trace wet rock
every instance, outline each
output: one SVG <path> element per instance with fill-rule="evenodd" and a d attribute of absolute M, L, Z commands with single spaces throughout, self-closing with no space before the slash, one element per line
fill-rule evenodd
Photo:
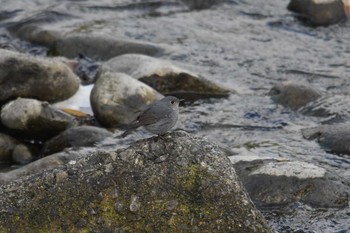
<path fill-rule="evenodd" d="M 24 165 L 34 160 L 36 156 L 38 156 L 39 155 L 38 150 L 34 150 L 37 148 L 32 149 L 33 147 L 34 146 L 30 147 L 23 144 L 18 144 L 14 149 L 12 153 L 12 161 L 18 164 Z"/>
<path fill-rule="evenodd" d="M 79 80 L 67 66 L 59 60 L 56 59 L 42 58 L 6 50 L 0 49 L 0 86 L 2 91 L 0 93 L 0 103 L 19 97 L 35 98 L 43 101 L 54 102 L 60 101 L 68 98 L 76 92 L 79 86 Z"/>
<path fill-rule="evenodd" d="M 302 114 L 307 116 L 326 117 L 331 117 L 326 121 L 331 122 L 340 122 L 350 118 L 350 114 L 349 107 L 350 100 L 348 96 L 340 95 L 328 95 L 307 85 L 297 84 L 290 82 L 284 82 L 275 85 L 268 93 L 273 101 L 286 107 L 288 107 Z"/>
<path fill-rule="evenodd" d="M 333 207 L 340 208 L 348 206 L 348 201 L 349 187 L 344 185 L 340 177 L 331 176 L 325 169 L 309 163 L 297 161 L 279 161 L 275 159 L 264 159 L 254 158 L 249 162 L 245 157 L 245 161 L 235 160 L 233 162 L 239 176 L 242 180 L 243 184 L 250 195 L 255 204 L 262 206 L 267 206 L 286 205 L 295 202 L 301 202 L 316 207 Z"/>
<path fill-rule="evenodd" d="M 19 134 L 19 136 L 31 137 L 44 140 L 56 135 L 64 130 L 69 127 L 75 125 L 75 118 L 59 109 L 52 106 L 46 102 L 42 102 L 37 100 L 24 98 L 19 98 L 15 100 L 10 102 L 3 106 L 1 110 L 1 121 L 4 126 L 14 131 L 14 133 Z"/>
<path fill-rule="evenodd" d="M 145 84 L 123 73 L 114 73 L 106 71 L 102 73 L 100 77 L 96 82 L 92 90 L 90 98 L 91 102 L 91 106 L 94 113 L 99 122 L 104 125 L 110 127 L 125 125 L 128 125 L 131 121 L 135 120 L 140 111 L 144 110 L 147 105 L 162 97 L 158 92 Z"/>
<path fill-rule="evenodd" d="M 60 229 L 64 223 L 68 231 L 75 231 L 76 223 L 84 219 L 84 229 L 91 231 L 113 231 L 117 228 L 121 231 L 140 232 L 146 230 L 154 232 L 260 232 L 273 232 L 249 199 L 237 177 L 234 170 L 227 157 L 221 152 L 219 148 L 207 141 L 178 132 L 162 137 L 156 137 L 135 142 L 128 148 L 110 152 L 104 151 L 86 153 L 82 151 L 75 164 L 71 163 L 59 167 L 59 172 L 66 171 L 69 177 L 63 182 L 56 182 L 55 171 L 40 172 L 34 175 L 5 183 L 1 186 L 0 211 L 5 214 L 0 215 L 0 230 L 7 231 L 14 229 L 21 231 L 33 230 L 37 232 L 41 230 L 54 232 Z M 166 161 L 159 163 L 153 161 L 161 155 L 166 155 Z M 114 169 L 106 172 L 104 167 L 110 163 Z M 190 152 L 193 146 L 199 149 L 195 153 Z M 163 150 L 153 150 L 155 144 Z M 118 190 L 118 195 L 114 195 L 114 190 Z"/>
<path fill-rule="evenodd" d="M 319 127 L 307 128 L 302 130 L 302 134 L 305 139 L 311 140 L 315 140 L 327 151 L 339 154 L 350 154 L 350 125 L 345 123 L 338 123 L 340 124 L 323 125 L 317 126 Z"/>
<path fill-rule="evenodd" d="M 314 0 L 291 0 L 287 8 L 289 10 L 296 13 L 297 18 L 304 22 L 313 26 L 326 26 L 337 23 L 343 21 L 347 18 L 346 13 L 346 8 L 344 5 L 342 0 L 330 0 L 326 1 Z"/>
<path fill-rule="evenodd" d="M 8 29 L 11 33 L 13 35 L 31 43 L 35 44 L 48 46 L 48 47 L 52 46 L 61 38 L 61 34 L 57 31 L 46 29 L 42 27 L 32 24 L 25 23 L 25 24 L 21 23 L 23 24 L 17 24 L 10 27 Z"/>
<path fill-rule="evenodd" d="M 113 57 L 128 53 L 135 53 L 144 54 L 152 56 L 158 56 L 166 52 L 166 48 L 159 45 L 154 44 L 147 42 L 136 41 L 117 38 L 108 35 L 102 34 L 81 34 L 77 33 L 75 34 L 62 35 L 57 41 L 51 48 L 51 53 L 55 55 L 66 56 L 64 57 L 73 58 L 79 56 L 79 54 L 83 54 L 94 59 L 103 60 L 107 60 Z"/>
<path fill-rule="evenodd" d="M 102 69 L 117 72 L 125 73 L 145 83 L 165 95 L 170 95 L 189 100 L 194 99 L 216 97 L 226 97 L 229 95 L 230 91 L 198 75 L 186 70 L 173 65 L 170 62 L 143 55 L 133 54 L 127 54 L 113 58 L 103 64 Z"/>
<path fill-rule="evenodd" d="M 327 121 L 332 122 L 337 122 L 346 121 L 346 119 L 350 119 L 350 113 L 349 109 L 350 105 L 350 100 L 349 96 L 339 95 L 326 95 L 319 98 L 314 101 L 312 101 L 299 109 L 298 110 L 301 114 L 309 116 L 326 117 L 332 117 Z"/>
<path fill-rule="evenodd" d="M 35 155 L 35 151 L 28 146 L 24 144 L 23 144 L 14 138 L 8 135 L 1 133 L 0 134 L 0 163 L 11 163 L 13 162 L 19 164 L 25 164 L 32 161 L 34 159 Z"/>
<path fill-rule="evenodd" d="M 14 149 L 19 143 L 16 139 L 8 135 L 1 133 L 0 134 L 0 163 L 3 162 L 11 162 L 12 160 L 12 154 Z"/>
<path fill-rule="evenodd" d="M 21 25 L 16 25 L 9 28 L 12 34 L 22 39 L 34 44 L 37 44 L 49 47 L 48 54 L 55 56 L 62 56 L 70 58 L 75 58 L 81 55 L 87 56 L 99 60 L 107 60 L 113 57 L 128 53 L 132 53 L 143 54 L 153 56 L 159 56 L 171 50 L 168 47 L 148 42 L 124 39 L 104 34 L 66 33 L 62 33 L 58 31 L 50 30 L 34 24 L 19 24 Z"/>
<path fill-rule="evenodd" d="M 293 110 L 297 110 L 304 106 L 312 101 L 316 100 L 321 97 L 321 92 L 311 87 L 305 85 L 288 82 L 284 82 L 276 84 L 272 87 L 268 93 L 272 100 L 278 104 L 291 108 Z"/>
<path fill-rule="evenodd" d="M 105 129 L 97 127 L 91 126 L 79 126 L 77 127 L 69 128 L 60 134 L 46 142 L 45 143 L 42 151 L 43 155 L 47 155 L 55 153 L 63 150 L 70 147 L 90 147 L 95 145 L 96 143 L 101 141 L 108 137 L 114 136 L 113 134 Z"/>

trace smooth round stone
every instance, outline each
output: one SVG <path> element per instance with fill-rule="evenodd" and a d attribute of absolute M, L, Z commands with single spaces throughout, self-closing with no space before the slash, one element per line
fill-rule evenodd
<path fill-rule="evenodd" d="M 35 98 L 42 101 L 55 102 L 64 100 L 72 96 L 77 90 L 79 86 L 79 80 L 69 67 L 59 59 L 42 58 L 16 52 L 0 49 L 0 86 L 1 90 L 0 95 L 0 103 L 19 97 Z"/>
<path fill-rule="evenodd" d="M 109 72 L 108 71 L 102 73 L 100 77 L 96 82 L 92 90 L 90 98 L 91 100 L 91 106 L 94 113 L 99 122 L 104 125 L 110 127 L 127 125 L 137 117 L 140 111 L 144 110 L 147 105 L 162 97 L 163 96 L 150 87 L 126 74 Z"/>
<path fill-rule="evenodd" d="M 23 144 L 18 144 L 14 149 L 12 154 L 12 158 L 13 162 L 14 162 L 18 164 L 26 164 L 30 162 L 34 159 L 33 153 L 28 146 L 27 146 Z"/>
<path fill-rule="evenodd" d="M 34 99 L 20 98 L 15 100 L 8 103 L 2 108 L 1 113 L 1 121 L 4 126 L 20 134 L 20 133 L 37 138 L 46 139 L 55 135 L 56 135 L 67 128 L 75 124 L 75 118 L 59 109 L 52 106 L 46 102 L 42 102 Z"/>
<path fill-rule="evenodd" d="M 283 82 L 275 85 L 271 88 L 268 94 L 274 102 L 283 106 L 291 108 L 293 110 L 297 110 L 302 107 L 311 102 L 321 97 L 321 92 L 311 87 L 305 85 L 288 82 Z"/>
<path fill-rule="evenodd" d="M 19 164 L 26 164 L 33 160 L 34 156 L 33 150 L 30 149 L 27 145 L 23 144 L 14 138 L 8 135 L 1 133 L 0 134 L 0 163 L 8 163 L 13 162 Z"/>

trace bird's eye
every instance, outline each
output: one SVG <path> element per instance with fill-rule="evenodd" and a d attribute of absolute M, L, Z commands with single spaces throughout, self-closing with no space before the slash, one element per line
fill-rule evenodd
<path fill-rule="evenodd" d="M 172 99 L 171 104 L 174 104 L 176 102 L 173 100 Z"/>

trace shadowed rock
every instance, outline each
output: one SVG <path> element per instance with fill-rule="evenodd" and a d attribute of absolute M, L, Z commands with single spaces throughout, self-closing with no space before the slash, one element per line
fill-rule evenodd
<path fill-rule="evenodd" d="M 73 147 L 93 147 L 96 143 L 101 141 L 108 137 L 111 137 L 113 134 L 105 129 L 92 126 L 80 126 L 76 127 L 70 128 L 53 138 L 45 142 L 44 146 L 42 151 L 43 155 L 47 155 L 55 153 L 61 151 L 66 148 Z"/>
<path fill-rule="evenodd" d="M 23 144 L 14 138 L 8 135 L 1 133 L 0 134 L 0 163 L 9 163 L 13 162 L 19 164 L 25 164 L 33 160 L 34 156 L 33 150 L 27 146 L 28 145 Z"/>
<path fill-rule="evenodd" d="M 27 137 L 36 138 L 44 140 L 56 135 L 64 130 L 69 127 L 77 124 L 74 117 L 66 113 L 59 109 L 52 106 L 46 102 L 42 102 L 37 100 L 24 98 L 19 98 L 15 100 L 8 103 L 2 108 L 1 113 L 1 121 L 4 126 L 11 130 L 19 136 L 23 136 Z"/>
<path fill-rule="evenodd" d="M 287 8 L 289 10 L 296 13 L 297 18 L 304 22 L 313 26 L 326 26 L 337 23 L 343 21 L 347 18 L 346 13 L 346 9 L 342 1 L 343 0 L 316 1 L 318 0 L 291 0 Z"/>
<path fill-rule="evenodd" d="M 225 1 L 223 0 L 180 0 L 180 2 L 181 2 L 188 6 L 190 10 L 200 10 L 209 8 L 214 5 Z"/>
<path fill-rule="evenodd" d="M 42 172 L 1 185 L 0 208 L 0 230 L 5 231 L 40 231 L 53 232 L 58 231 L 64 227 L 67 231 L 78 231 L 82 229 L 90 231 L 103 231 L 140 232 L 144 231 L 155 232 L 235 232 L 240 233 L 253 232 L 260 233 L 272 231 L 262 216 L 255 208 L 238 180 L 234 170 L 228 159 L 218 148 L 207 141 L 190 136 L 184 133 L 173 133 L 163 137 L 155 137 L 133 143 L 129 148 L 116 151 L 81 152 L 74 162 L 59 166 L 54 170 Z"/>
<path fill-rule="evenodd" d="M 170 95 L 188 100 L 195 99 L 215 97 L 226 97 L 229 95 L 230 91 L 200 76 L 189 71 L 176 66 L 167 61 L 143 55 L 135 54 L 127 54 L 113 58 L 103 64 L 102 69 L 117 72 L 125 73 L 136 79 L 145 83 L 158 91 L 164 95 Z"/>

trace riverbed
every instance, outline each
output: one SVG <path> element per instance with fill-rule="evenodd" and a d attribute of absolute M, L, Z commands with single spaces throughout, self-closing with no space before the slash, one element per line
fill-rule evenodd
<path fill-rule="evenodd" d="M 107 0 L 99 1 L 51 1 L 38 0 L 34 1 L 2 0 L 0 16 L 0 43 L 12 43 L 26 52 L 46 56 L 46 48 L 25 42 L 10 35 L 5 28 L 18 23 L 35 22 L 50 30 L 104 33 L 121 38 L 139 40 L 169 46 L 172 52 L 162 55 L 162 59 L 171 60 L 174 64 L 192 71 L 231 90 L 232 94 L 228 98 L 204 100 L 198 101 L 181 108 L 180 121 L 177 128 L 208 138 L 222 147 L 232 155 L 243 153 L 309 162 L 345 179 L 350 181 L 350 156 L 327 153 L 316 142 L 303 139 L 299 129 L 319 125 L 323 119 L 304 116 L 274 103 L 266 94 L 273 85 L 279 82 L 289 80 L 308 84 L 331 95 L 348 95 L 350 86 L 349 80 L 350 68 L 350 26 L 348 22 L 325 27 L 312 28 L 299 22 L 286 8 L 289 1 L 266 0 L 258 2 L 253 0 L 237 1 L 232 0 L 216 4 L 207 9 L 193 10 L 181 2 L 172 0 L 146 1 Z M 350 232 L 350 209 L 317 209 L 298 203 L 292 206 L 260 210 L 278 232 Z"/>

